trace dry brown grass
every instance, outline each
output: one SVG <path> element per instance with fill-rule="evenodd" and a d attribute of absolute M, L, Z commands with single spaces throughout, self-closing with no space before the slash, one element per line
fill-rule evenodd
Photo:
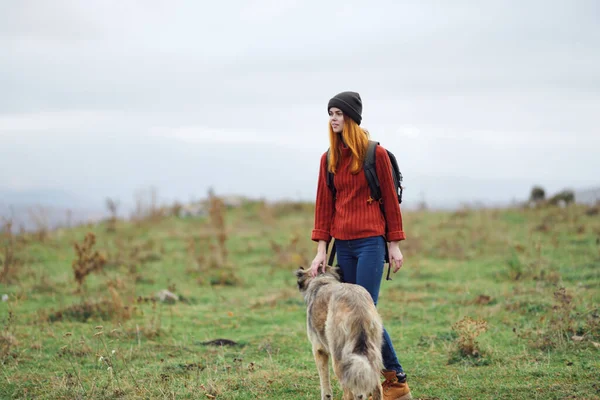
<path fill-rule="evenodd" d="M 116 232 L 117 223 L 118 217 L 118 213 L 119 201 L 109 198 L 107 198 L 105 202 L 108 210 L 110 214 L 110 216 L 107 222 L 107 232 L 112 233 Z"/>
<path fill-rule="evenodd" d="M 516 308 L 535 307 L 548 309 L 536 321 L 532 327 L 520 330 L 512 329 L 519 338 L 526 341 L 531 348 L 546 351 L 550 351 L 566 347 L 573 343 L 590 343 L 596 347 L 600 347 L 596 341 L 600 340 L 600 309 L 593 308 L 584 313 L 576 312 L 578 305 L 578 299 L 572 292 L 563 287 L 559 287 L 550 291 L 553 302 L 552 306 L 541 303 L 537 306 L 530 304 L 515 304 Z M 540 302 L 547 301 L 548 291 L 538 291 L 533 294 L 539 297 Z"/>
<path fill-rule="evenodd" d="M 305 202 L 287 201 L 281 201 L 273 204 L 272 207 L 272 215 L 277 219 L 285 217 L 291 215 L 296 215 L 300 213 L 309 214 L 314 213 L 314 204 Z"/>
<path fill-rule="evenodd" d="M 308 257 L 308 250 L 302 246 L 301 235 L 296 232 L 291 238 L 288 244 L 280 244 L 271 239 L 269 242 L 276 259 L 276 263 L 272 266 L 275 267 L 291 268 L 301 266 L 307 266 L 311 263 Z"/>
<path fill-rule="evenodd" d="M 548 326 L 550 335 L 554 337 L 554 339 L 560 342 L 563 339 L 567 338 L 575 333 L 575 320 L 572 314 L 575 306 L 573 297 L 563 286 L 554 291 L 553 295 L 555 303 L 553 307 L 553 311 Z"/>
<path fill-rule="evenodd" d="M 231 264 L 222 262 L 223 252 L 219 243 L 223 243 L 215 236 L 212 230 L 210 232 L 194 235 L 187 238 L 187 257 L 188 263 L 187 274 L 198 274 L 197 282 L 201 285 L 208 283 L 212 285 L 219 285 L 234 286 L 242 283 Z"/>
<path fill-rule="evenodd" d="M 22 264 L 16 256 L 16 252 L 17 242 L 13 233 L 12 232 L 12 221 L 7 221 L 3 227 L 0 238 L 1 247 L 0 252 L 1 269 L 0 272 L 0 283 L 8 284 L 13 282 L 17 275 L 17 269 Z"/>
<path fill-rule="evenodd" d="M 188 272 L 195 271 L 201 272 L 212 268 L 217 265 L 217 261 L 213 255 L 215 252 L 214 246 L 212 244 L 212 236 L 209 234 L 196 234 L 198 235 L 193 235 L 187 238 L 186 242 L 187 254 L 190 265 L 189 264 Z"/>
<path fill-rule="evenodd" d="M 199 284 L 209 283 L 212 285 L 217 285 L 234 286 L 239 285 L 241 281 L 234 268 L 229 261 L 228 238 L 228 231 L 226 221 L 226 207 L 223 200 L 211 191 L 209 195 L 208 203 L 209 207 L 209 231 L 203 234 L 190 237 L 187 241 L 187 251 L 188 257 L 197 268 L 188 269 L 188 272 L 192 272 L 197 269 L 200 274 L 197 280 Z"/>
<path fill-rule="evenodd" d="M 44 208 L 40 206 L 30 208 L 27 210 L 30 219 L 35 226 L 34 235 L 38 241 L 43 243 L 47 239 L 49 234 L 49 230 L 48 211 Z"/>
<path fill-rule="evenodd" d="M 15 316 L 12 310 L 9 310 L 7 317 L 0 332 L 0 361 L 4 362 L 7 358 L 11 356 L 13 350 L 18 344 L 16 336 L 14 332 L 15 320 Z"/>
<path fill-rule="evenodd" d="M 72 267 L 75 279 L 78 285 L 78 289 L 80 292 L 87 276 L 94 272 L 101 271 L 106 263 L 106 258 L 93 248 L 96 242 L 96 236 L 90 231 L 85 237 L 81 244 L 75 242 L 74 245 L 76 256 L 72 263 Z"/>
<path fill-rule="evenodd" d="M 456 361 L 456 351 L 458 354 L 459 358 L 478 358 L 482 355 L 477 340 L 478 336 L 487 331 L 488 327 L 487 321 L 480 319 L 474 319 L 468 316 L 466 316 L 451 326 L 452 330 L 457 333 L 458 336 L 455 342 L 456 347 L 451 355 L 451 360 Z"/>
<path fill-rule="evenodd" d="M 270 294 L 262 296 L 254 300 L 251 305 L 251 309 L 258 309 L 266 307 L 270 308 L 275 307 L 282 301 L 294 300 L 297 299 L 297 290 L 294 288 L 285 288 L 280 291 Z"/>
<path fill-rule="evenodd" d="M 274 212 L 273 207 L 269 206 L 264 200 L 259 202 L 258 213 L 257 213 L 261 222 L 262 222 L 264 226 L 272 226 L 275 224 L 276 220 Z"/>
<path fill-rule="evenodd" d="M 225 220 L 225 215 L 226 209 L 223 200 L 216 196 L 212 195 L 209 199 L 209 216 L 214 236 L 216 240 L 218 253 L 220 257 L 219 264 L 223 265 L 227 263 L 228 250 L 227 249 L 227 232 Z"/>
<path fill-rule="evenodd" d="M 142 240 L 136 240 L 132 234 L 125 236 L 118 236 L 114 242 L 114 249 L 112 249 L 106 244 L 106 264 L 104 268 L 125 266 L 131 276 L 139 278 L 138 268 L 149 262 L 160 261 L 164 252 L 164 247 L 152 239 Z"/>

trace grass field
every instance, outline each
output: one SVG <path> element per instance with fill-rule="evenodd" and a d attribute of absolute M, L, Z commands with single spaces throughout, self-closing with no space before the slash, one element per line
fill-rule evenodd
<path fill-rule="evenodd" d="M 0 399 L 148 398 L 243 399 L 320 399 L 318 377 L 306 336 L 304 303 L 295 286 L 294 269 L 311 262 L 316 248 L 310 239 L 313 217 L 312 204 L 267 205 L 255 201 L 227 211 L 216 198 L 207 218 L 187 219 L 155 214 L 136 221 L 107 221 L 98 225 L 19 235 L 3 234 L 0 255 L 2 261 L 0 293 L 7 295 L 0 305 Z M 600 216 L 588 207 L 575 205 L 564 208 L 404 212 L 407 240 L 400 245 L 405 257 L 405 266 L 382 285 L 379 309 L 406 373 L 415 399 L 600 399 Z M 156 293 L 166 288 L 180 297 L 172 303 L 156 300 Z M 342 397 L 337 382 L 333 379 L 335 398 Z"/>

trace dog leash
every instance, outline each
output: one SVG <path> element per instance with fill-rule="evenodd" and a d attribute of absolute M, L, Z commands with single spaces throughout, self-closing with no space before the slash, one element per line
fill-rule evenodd
<path fill-rule="evenodd" d="M 384 263 L 387 262 L 388 264 L 388 272 L 386 278 L 387 281 L 391 281 L 392 280 L 390 276 L 391 268 L 391 261 L 389 258 L 389 249 L 386 243 L 385 248 L 385 252 Z"/>
<path fill-rule="evenodd" d="M 336 243 L 334 238 L 333 241 L 331 251 L 329 258 L 328 264 L 329 266 L 333 266 L 333 262 L 335 257 L 336 249 Z"/>

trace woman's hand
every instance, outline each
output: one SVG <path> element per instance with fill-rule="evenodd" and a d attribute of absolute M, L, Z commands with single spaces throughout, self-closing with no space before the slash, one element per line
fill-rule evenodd
<path fill-rule="evenodd" d="M 393 272 L 395 273 L 402 267 L 403 263 L 403 256 L 400 250 L 398 241 L 392 241 L 394 242 L 389 242 L 388 247 L 390 264 L 393 268 Z"/>
<path fill-rule="evenodd" d="M 325 271 L 326 261 L 327 256 L 326 247 L 326 241 L 319 241 L 318 246 L 317 253 L 311 265 L 309 272 L 312 277 L 318 276 L 319 268 L 322 268 L 323 273 Z"/>
<path fill-rule="evenodd" d="M 318 252 L 317 253 L 312 263 L 309 272 L 312 277 L 315 277 L 319 272 L 319 268 L 323 271 L 325 270 L 326 258 L 326 253 Z"/>

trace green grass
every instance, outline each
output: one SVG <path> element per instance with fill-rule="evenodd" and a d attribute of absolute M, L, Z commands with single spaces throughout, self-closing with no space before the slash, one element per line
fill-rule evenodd
<path fill-rule="evenodd" d="M 8 301 L 0 303 L 0 398 L 17 399 L 127 398 L 310 399 L 320 398 L 318 377 L 306 335 L 305 306 L 297 290 L 293 270 L 312 261 L 316 247 L 309 239 L 313 217 L 311 204 L 286 204 L 268 207 L 255 202 L 226 212 L 226 260 L 211 260 L 218 247 L 210 220 L 168 217 L 134 223 L 118 221 L 115 232 L 108 232 L 106 224 L 54 231 L 43 239 L 33 235 L 3 238 L 0 261 L 6 260 L 6 248 L 12 247 L 18 260 L 0 287 L 0 294 L 8 294 Z M 404 212 L 407 241 L 401 243 L 406 265 L 390 281 L 383 280 L 378 307 L 417 399 L 599 399 L 600 335 L 600 216 L 586 216 L 584 207 L 575 206 L 564 209 L 518 210 L 466 210 L 458 212 Z M 97 240 L 95 248 L 109 260 L 101 272 L 89 275 L 79 293 L 71 265 L 75 257 L 73 242 L 81 243 L 87 232 L 93 232 Z M 467 316 L 487 326 L 477 337 L 452 328 Z M 155 293 L 168 287 L 182 298 L 173 305 L 154 301 Z M 207 346 L 205 342 L 224 338 L 238 343 L 234 346 Z M 332 374 L 336 399 L 342 395 Z M 464 347 L 470 338 L 475 351 Z M 475 326 L 466 322 L 465 329 Z"/>

